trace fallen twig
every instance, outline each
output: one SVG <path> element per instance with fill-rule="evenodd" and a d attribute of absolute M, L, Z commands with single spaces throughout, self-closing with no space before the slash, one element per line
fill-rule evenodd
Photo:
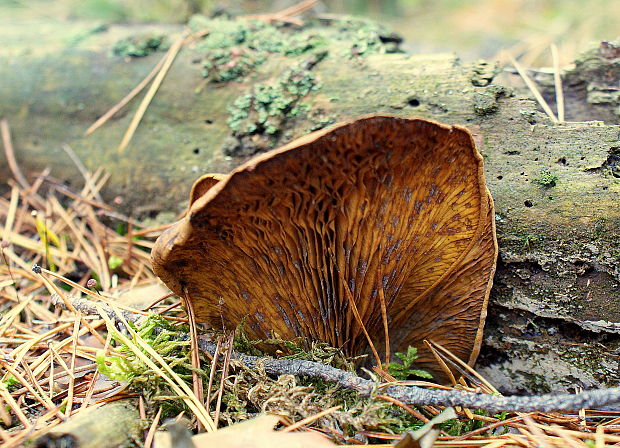
<path fill-rule="evenodd" d="M 513 396 L 507 397 L 488 394 L 483 394 L 454 390 L 431 390 L 413 386 L 404 386 L 392 385 L 382 390 L 382 394 L 396 399 L 408 405 L 455 406 L 488 410 L 492 412 L 508 411 L 523 412 L 541 411 L 546 412 L 559 410 L 563 411 L 596 408 L 620 403 L 620 387 L 586 391 L 576 395 L 568 394 L 548 394 L 537 396 Z M 372 380 L 364 379 L 352 373 L 316 362 L 296 359 L 277 359 L 254 356 L 233 352 L 233 357 L 251 368 L 259 367 L 264 368 L 267 374 L 278 375 L 287 374 L 319 378 L 356 391 L 363 397 L 369 397 L 377 388 L 378 384 Z M 215 353 L 215 344 L 201 339 L 198 344 L 201 349 L 211 354 Z"/>
<path fill-rule="evenodd" d="M 248 19 L 261 20 L 272 22 L 278 22 L 276 21 L 292 23 L 299 26 L 303 25 L 303 21 L 294 18 L 313 8 L 319 2 L 316 0 L 304 0 L 295 5 L 292 6 L 274 13 L 262 14 L 254 14 L 243 16 Z"/>
<path fill-rule="evenodd" d="M 171 46 L 164 58 L 165 61 L 157 74 L 134 116 L 122 140 L 117 149 L 117 153 L 123 153 L 134 134 L 147 109 L 173 62 L 186 40 L 186 36 L 184 34 Z"/>
<path fill-rule="evenodd" d="M 373 380 L 362 378 L 351 372 L 346 371 L 317 362 L 297 359 L 278 359 L 248 355 L 233 351 L 231 357 L 251 368 L 263 368 L 268 375 L 282 375 L 286 374 L 316 378 L 335 383 L 347 389 L 355 390 L 361 397 L 370 397 L 378 388 L 382 388 L 381 394 L 395 399 L 407 405 L 432 406 L 456 406 L 487 410 L 493 412 L 509 411 L 516 412 L 531 412 L 572 411 L 582 409 L 594 409 L 620 403 L 620 387 L 585 391 L 579 394 L 548 394 L 536 396 L 504 396 L 476 393 L 457 390 L 434 390 L 413 386 L 406 386 L 377 383 Z M 115 312 L 107 306 L 94 305 L 87 299 L 74 299 L 72 303 L 75 309 L 90 313 L 99 307 L 109 318 L 113 318 Z M 199 338 L 197 347 L 213 356 L 219 350 L 216 344 Z M 124 317 L 128 320 L 135 321 L 144 316 L 129 312 L 124 312 Z M 63 302 L 56 299 L 54 303 L 60 306 L 65 306 Z"/>
<path fill-rule="evenodd" d="M 85 314 L 94 315 L 98 315 L 98 309 L 103 309 L 110 319 L 115 319 L 115 311 L 110 307 L 85 298 L 66 296 L 66 297 L 74 308 L 78 311 Z M 146 315 L 131 312 L 129 311 L 121 311 L 125 320 L 135 323 Z M 60 295 L 56 294 L 51 294 L 51 301 L 52 305 L 68 310 L 68 308 Z"/>
<path fill-rule="evenodd" d="M 143 90 L 151 81 L 160 70 L 166 58 L 165 57 L 160 60 L 146 77 L 129 93 L 121 100 L 98 119 L 84 132 L 84 137 L 92 133 L 104 124 Z"/>

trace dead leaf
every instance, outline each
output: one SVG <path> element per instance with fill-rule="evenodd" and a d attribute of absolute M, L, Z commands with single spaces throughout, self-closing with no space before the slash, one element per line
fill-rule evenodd
<path fill-rule="evenodd" d="M 336 447 L 333 443 L 317 433 L 309 432 L 296 432 L 284 433 L 273 429 L 280 419 L 275 415 L 263 415 L 253 419 L 224 428 L 212 433 L 206 433 L 194 436 L 192 440 L 196 448 L 207 448 L 211 447 L 226 448 L 272 448 L 276 447 L 299 448 L 309 448 Z"/>
<path fill-rule="evenodd" d="M 122 305 L 133 307 L 138 309 L 142 309 L 152 302 L 155 298 L 164 296 L 170 292 L 164 285 L 157 281 L 152 282 L 144 285 L 136 286 L 132 288 L 128 288 L 120 292 L 119 292 L 117 300 Z"/>

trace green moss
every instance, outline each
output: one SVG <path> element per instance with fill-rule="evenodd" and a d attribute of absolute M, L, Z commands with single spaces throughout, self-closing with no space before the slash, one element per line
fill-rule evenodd
<path fill-rule="evenodd" d="M 542 169 L 538 177 L 532 181 L 546 188 L 550 188 L 555 186 L 559 178 L 557 174 L 546 169 Z"/>
<path fill-rule="evenodd" d="M 131 388 L 143 394 L 147 400 L 154 399 L 160 400 L 164 397 L 175 397 L 165 401 L 164 408 L 166 415 L 176 415 L 186 407 L 172 390 L 167 382 L 150 369 L 131 349 L 122 343 L 115 328 L 107 327 L 119 356 L 105 356 L 102 351 L 97 354 L 96 360 L 98 371 L 113 380 L 129 381 Z M 184 336 L 188 330 L 187 326 L 174 326 L 161 316 L 151 315 L 141 324 L 134 328 L 141 338 L 149 344 L 179 376 L 187 382 L 191 382 L 193 369 L 190 358 L 189 340 Z"/>
<path fill-rule="evenodd" d="M 267 375 L 260 365 L 253 369 L 236 362 L 231 364 L 226 381 L 221 381 L 221 372 L 216 370 L 212 383 L 211 396 L 217 396 L 219 387 L 223 383 L 222 402 L 219 408 L 222 423 L 231 424 L 254 417 L 261 412 L 269 411 L 287 415 L 295 421 L 338 404 L 342 408 L 314 424 L 319 427 L 332 427 L 337 424 L 347 436 L 354 436 L 360 431 L 380 431 L 390 434 L 401 434 L 405 431 L 418 429 L 423 423 L 404 410 L 374 396 L 363 398 L 356 392 L 317 378 L 282 375 L 276 378 Z M 155 403 L 164 410 L 164 415 L 176 415 L 182 410 L 187 411 L 184 404 L 161 378 L 157 377 L 134 353 L 119 340 L 117 330 L 109 326 L 117 356 L 97 355 L 98 370 L 112 379 L 128 381 L 131 389 L 138 391 L 147 399 L 147 403 Z M 192 383 L 192 371 L 189 342 L 187 338 L 187 326 L 179 327 L 172 325 L 160 316 L 151 316 L 135 330 L 167 363 L 188 385 Z M 234 348 L 249 350 L 258 357 L 266 355 L 255 347 L 268 345 L 281 347 L 279 357 L 314 361 L 350 371 L 355 371 L 352 360 L 345 358 L 341 350 L 322 343 L 303 343 L 279 340 L 250 341 L 245 334 L 242 323 L 235 333 Z M 483 426 L 476 420 L 458 419 L 446 426 L 446 430 L 456 435 Z M 200 371 L 206 394 L 209 382 L 210 361 L 202 358 Z M 410 349 L 403 360 L 412 362 L 416 357 L 415 349 Z M 208 408 L 214 411 L 216 405 L 213 401 Z M 221 356 L 228 349 L 223 346 Z M 222 335 L 212 332 L 211 337 Z"/>
<path fill-rule="evenodd" d="M 445 432 L 452 436 L 458 437 L 459 436 L 484 427 L 489 423 L 482 420 L 470 419 L 469 420 L 463 419 L 453 419 L 447 421 L 438 426 Z M 489 416 L 488 411 L 478 409 L 473 411 L 473 414 L 481 416 Z M 494 417 L 500 420 L 505 420 L 508 414 L 504 412 L 503 413 L 495 414 Z M 508 431 L 507 427 L 504 432 Z"/>
<path fill-rule="evenodd" d="M 146 56 L 156 51 L 165 49 L 166 45 L 166 39 L 164 35 L 158 35 L 146 34 L 148 35 L 130 37 L 120 40 L 113 45 L 112 51 L 115 56 L 126 57 L 141 57 Z"/>
<path fill-rule="evenodd" d="M 16 386 L 21 384 L 18 379 L 11 374 L 9 374 L 6 379 L 2 381 L 3 384 L 6 389 L 11 390 Z"/>
<path fill-rule="evenodd" d="M 401 363 L 390 362 L 388 366 L 388 373 L 398 380 L 407 380 L 410 376 L 432 379 L 432 375 L 426 371 L 418 369 L 412 368 L 412 366 L 418 358 L 417 348 L 409 346 L 406 353 L 395 353 L 395 356 L 401 360 Z"/>

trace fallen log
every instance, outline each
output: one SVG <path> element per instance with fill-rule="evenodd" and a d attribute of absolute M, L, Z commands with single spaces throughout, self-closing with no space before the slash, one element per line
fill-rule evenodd
<path fill-rule="evenodd" d="M 159 51 L 143 57 L 111 56 L 111 45 L 123 36 L 145 33 L 143 29 L 111 26 L 68 46 L 45 47 L 45 35 L 31 54 L 16 54 L 9 48 L 0 49 L 0 115 L 10 122 L 17 161 L 29 177 L 49 165 L 53 176 L 76 187 L 79 172 L 61 148 L 68 143 L 91 171 L 101 167 L 112 174 L 103 195 L 136 216 L 152 216 L 162 211 L 180 212 L 186 206 L 191 183 L 203 172 L 228 171 L 254 153 L 277 146 L 330 123 L 376 113 L 426 118 L 470 128 L 484 157 L 487 182 L 495 201 L 500 257 L 487 323 L 485 343 L 478 368 L 505 392 L 543 392 L 578 385 L 587 387 L 617 384 L 620 377 L 618 361 L 620 346 L 620 220 L 618 168 L 620 128 L 613 101 L 576 109 L 585 87 L 577 81 L 566 84 L 567 116 L 580 122 L 556 123 L 543 113 L 526 89 L 509 86 L 511 74 L 495 79 L 498 69 L 490 62 L 464 62 L 449 54 L 406 54 L 397 52 L 398 38 L 373 23 L 331 18 L 308 21 L 304 27 L 267 25 L 237 20 L 196 18 L 191 24 L 194 31 L 209 30 L 209 34 L 194 40 L 181 50 L 125 151 L 117 149 L 138 105 L 135 101 L 91 135 L 83 136 L 84 130 L 144 78 L 164 54 Z M 613 74 L 620 60 L 595 53 L 588 64 L 607 64 Z M 84 24 L 62 24 L 64 36 L 83 34 Z M 579 77 L 566 73 L 567 82 L 600 73 L 589 66 Z M 148 29 L 174 40 L 179 29 Z M 10 174 L 7 162 L 0 160 L 0 174 L 6 179 Z M 591 117 L 607 120 L 590 122 Z"/>

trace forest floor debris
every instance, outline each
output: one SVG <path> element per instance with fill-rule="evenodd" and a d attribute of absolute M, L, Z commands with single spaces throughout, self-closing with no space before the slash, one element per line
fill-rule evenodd
<path fill-rule="evenodd" d="M 213 428 L 238 423 L 266 411 L 277 414 L 285 428 L 305 420 L 304 429 L 320 433 L 341 444 L 391 444 L 408 431 L 417 429 L 441 412 L 439 406 L 410 406 L 397 399 L 381 394 L 381 387 L 369 398 L 320 379 L 289 374 L 273 375 L 258 361 L 252 367 L 232 357 L 231 338 L 211 336 L 212 353 L 201 351 L 201 371 L 194 375 L 188 340 L 176 337 L 188 333 L 188 318 L 179 300 L 164 289 L 150 269 L 149 249 L 163 228 L 143 228 L 138 221 L 114 212 L 113 208 L 96 198 L 107 177 L 101 170 L 87 176 L 83 191 L 72 191 L 43 171 L 25 188 L 9 180 L 8 193 L 0 197 L 0 346 L 1 354 L 0 413 L 2 446 L 17 446 L 74 417 L 90 407 L 124 399 L 139 401 L 140 416 L 144 422 L 144 437 L 153 440 L 155 428 L 167 419 L 183 414 L 191 427 Z M 456 407 L 458 418 L 441 424 L 437 446 L 454 447 L 494 446 L 602 446 L 620 444 L 620 411 L 581 410 L 577 413 L 491 413 Z M 285 343 L 282 356 L 319 362 L 346 369 L 352 366 L 334 350 L 320 345 L 307 348 Z M 442 389 L 494 393 L 490 386 L 459 378 L 456 384 Z M 234 349 L 252 349 L 250 342 L 236 337 Z M 425 379 L 401 384 L 441 388 Z M 205 392 L 200 400 L 196 393 L 195 381 L 201 381 Z M 113 317 L 102 309 L 119 311 Z M 128 315 L 138 323 L 127 323 Z"/>

